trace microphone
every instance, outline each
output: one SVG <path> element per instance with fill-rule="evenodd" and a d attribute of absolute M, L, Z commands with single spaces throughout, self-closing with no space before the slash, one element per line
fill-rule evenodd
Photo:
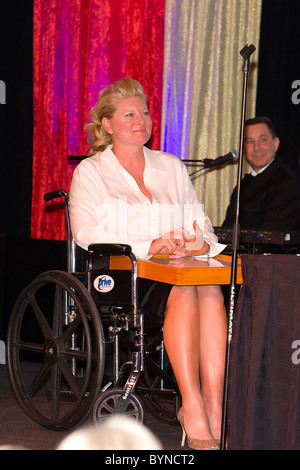
<path fill-rule="evenodd" d="M 237 160 L 239 157 L 239 153 L 237 150 L 233 149 L 229 152 L 229 153 L 223 156 L 217 157 L 216 159 L 212 159 L 206 158 L 200 161 L 203 162 L 206 168 L 207 168 L 223 164 L 224 163 Z"/>

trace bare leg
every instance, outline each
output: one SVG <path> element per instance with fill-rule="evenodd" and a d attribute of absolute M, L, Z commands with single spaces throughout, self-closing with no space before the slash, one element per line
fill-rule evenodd
<path fill-rule="evenodd" d="M 227 325 L 227 318 L 221 288 L 218 286 L 198 286 L 198 303 L 200 323 L 200 365 L 201 387 L 202 394 L 205 404 L 205 408 L 209 419 L 210 427 L 213 437 L 220 438 L 221 431 L 222 409 L 225 361 L 226 351 Z"/>
<path fill-rule="evenodd" d="M 220 438 L 220 431 L 222 410 L 223 381 L 225 358 L 227 323 L 222 293 L 218 286 L 174 286 L 171 292 L 168 301 L 164 326 L 164 342 L 178 385 L 181 394 L 186 432 L 192 437 L 198 439 Z M 201 389 L 200 386 L 200 371 L 201 373 Z"/>
<path fill-rule="evenodd" d="M 171 292 L 168 300 L 165 320 L 164 325 L 164 343 L 177 381 L 181 396 L 184 415 L 185 428 L 190 437 L 204 440 L 213 438 L 210 428 L 203 400 L 200 389 L 199 366 L 199 331 L 200 327 L 198 307 L 197 288 L 193 286 L 174 286 Z"/>

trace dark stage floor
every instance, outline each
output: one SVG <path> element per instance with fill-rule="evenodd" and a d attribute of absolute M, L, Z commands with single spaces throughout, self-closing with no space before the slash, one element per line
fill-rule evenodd
<path fill-rule="evenodd" d="M 52 431 L 42 427 L 28 418 L 20 408 L 14 397 L 10 387 L 7 371 L 7 366 L 1 363 L 0 368 L 0 445 L 12 445 L 25 448 L 31 450 L 55 450 L 60 441 L 70 432 L 62 432 Z M 187 447 L 180 448 L 181 440 L 181 429 L 178 423 L 173 424 L 165 423 L 153 417 L 145 411 L 145 423 L 150 429 L 160 440 L 165 450 L 175 450 L 186 452 L 191 450 Z"/>

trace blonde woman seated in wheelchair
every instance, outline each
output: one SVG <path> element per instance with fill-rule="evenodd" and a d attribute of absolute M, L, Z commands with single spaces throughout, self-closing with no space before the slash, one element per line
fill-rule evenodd
<path fill-rule="evenodd" d="M 225 247 L 218 243 L 211 224 L 198 199 L 185 167 L 178 157 L 164 152 L 149 150 L 145 145 L 151 136 L 152 122 L 148 111 L 146 98 L 141 84 L 129 77 L 112 84 L 99 94 L 98 102 L 91 112 L 92 122 L 88 124 L 90 153 L 75 169 L 70 190 L 70 216 L 72 232 L 76 243 L 86 250 L 91 243 L 124 243 L 130 245 L 137 258 L 148 259 L 157 254 L 167 254 L 174 258 L 181 258 L 190 255 L 206 255 L 212 257 L 220 253 Z M 221 430 L 223 386 L 227 329 L 227 320 L 221 288 L 217 286 L 172 286 L 167 284 L 139 279 L 139 303 L 143 302 L 150 288 L 153 297 L 162 299 L 165 347 L 177 381 L 183 405 L 178 412 L 178 419 L 183 431 L 183 443 L 186 435 L 189 447 L 196 449 L 218 449 Z M 146 307 L 151 308 L 151 300 Z"/>

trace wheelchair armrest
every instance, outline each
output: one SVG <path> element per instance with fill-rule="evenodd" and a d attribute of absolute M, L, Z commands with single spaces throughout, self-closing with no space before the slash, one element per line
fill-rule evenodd
<path fill-rule="evenodd" d="M 106 243 L 102 244 L 93 244 L 89 245 L 88 250 L 97 253 L 104 255 L 108 255 L 112 256 L 117 255 L 129 256 L 131 253 L 131 246 L 126 244 L 113 244 Z"/>

